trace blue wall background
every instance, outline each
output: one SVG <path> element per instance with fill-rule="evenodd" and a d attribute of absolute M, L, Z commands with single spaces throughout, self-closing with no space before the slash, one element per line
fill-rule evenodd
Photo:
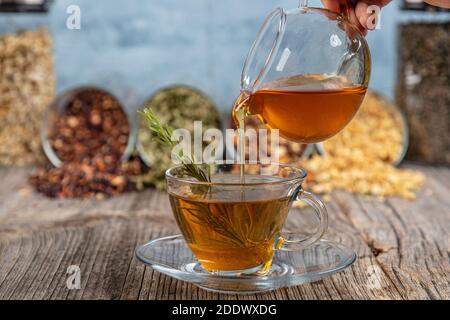
<path fill-rule="evenodd" d="M 75 85 L 93 84 L 109 89 L 125 103 L 130 111 L 139 106 L 158 88 L 178 83 L 192 85 L 201 89 L 213 99 L 223 112 L 228 111 L 239 91 L 240 73 L 247 52 L 264 17 L 275 7 L 291 8 L 298 5 L 298 0 L 227 0 L 223 1 L 205 0 L 95 0 L 55 0 L 48 14 L 0 14 L 0 33 L 42 25 L 46 26 L 53 35 L 55 44 L 55 62 L 58 88 L 59 92 Z M 369 34 L 368 39 L 373 57 L 373 74 L 370 86 L 393 99 L 396 79 L 397 25 L 409 21 L 425 21 L 448 20 L 450 14 L 406 13 L 399 10 L 400 1 L 395 0 L 383 12 L 381 18 L 382 28 Z M 80 6 L 82 15 L 81 31 L 66 29 L 67 7 L 73 4 Z M 312 5 L 321 5 L 317 1 L 311 1 Z"/>

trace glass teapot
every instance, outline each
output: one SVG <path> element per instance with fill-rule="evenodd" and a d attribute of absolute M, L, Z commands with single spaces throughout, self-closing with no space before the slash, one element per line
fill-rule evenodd
<path fill-rule="evenodd" d="M 325 9 L 308 7 L 306 1 L 301 1 L 300 7 L 290 10 L 279 8 L 270 13 L 263 24 L 251 48 L 244 65 L 241 81 L 241 93 L 233 110 L 233 117 L 238 127 L 243 127 L 245 115 L 257 115 L 268 128 L 279 129 L 280 135 L 289 140 L 302 143 L 314 143 L 326 140 L 341 131 L 351 120 L 358 110 L 366 94 L 371 68 L 371 60 L 368 45 L 362 33 L 349 20 L 346 14 L 339 14 Z"/>

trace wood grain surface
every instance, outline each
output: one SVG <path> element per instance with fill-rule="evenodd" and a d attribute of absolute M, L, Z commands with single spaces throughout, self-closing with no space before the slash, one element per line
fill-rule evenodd
<path fill-rule="evenodd" d="M 317 282 L 256 295 L 230 295 L 207 292 L 193 285 L 167 277 L 140 263 L 134 256 L 136 246 L 154 238 L 178 233 L 166 195 L 153 190 L 129 194 L 105 201 L 77 200 L 52 200 L 35 193 L 27 184 L 28 169 L 0 169 L 0 299 L 244 299 L 450 299 L 450 252 L 449 248 L 450 216 L 450 169 L 446 168 L 413 166 L 427 175 L 427 181 L 414 203 L 392 197 L 382 201 L 369 197 L 336 192 L 329 203 L 330 227 L 325 237 L 352 247 L 358 254 L 358 259 L 352 267 L 340 273 Z M 287 226 L 292 229 L 307 226 L 311 221 L 312 214 L 306 210 L 291 213 Z M 68 277 L 67 268 L 73 265 L 79 266 L 81 271 L 80 289 L 69 290 L 66 284 Z"/>

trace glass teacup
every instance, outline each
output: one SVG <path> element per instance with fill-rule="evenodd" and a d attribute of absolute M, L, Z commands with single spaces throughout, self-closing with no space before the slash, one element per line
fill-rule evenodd
<path fill-rule="evenodd" d="M 305 170 L 289 165 L 273 164 L 269 165 L 257 164 L 245 164 L 245 183 L 241 183 L 240 165 L 212 165 L 212 183 L 200 182 L 184 175 L 181 165 L 166 171 L 167 190 L 176 221 L 189 247 L 203 267 L 209 272 L 226 275 L 255 274 L 263 275 L 268 273 L 276 250 L 298 251 L 320 240 L 327 228 L 327 212 L 323 203 L 314 195 L 301 189 L 307 174 Z M 307 237 L 293 233 L 283 233 L 282 230 L 292 204 L 298 200 L 302 200 L 312 207 L 316 212 L 319 222 L 318 228 Z"/>

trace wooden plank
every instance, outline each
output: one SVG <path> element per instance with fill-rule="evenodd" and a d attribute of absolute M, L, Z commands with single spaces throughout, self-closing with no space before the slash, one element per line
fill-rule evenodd
<path fill-rule="evenodd" d="M 268 294 L 241 296 L 212 293 L 201 290 L 191 285 L 162 275 L 139 263 L 133 256 L 135 246 L 152 238 L 176 233 L 176 227 L 156 223 L 144 217 L 107 217 L 100 219 L 89 218 L 68 221 L 64 224 L 50 226 L 47 230 L 25 232 L 21 235 L 9 235 L 8 246 L 11 253 L 3 254 L 0 258 L 0 265 L 7 261 L 15 261 L 15 265 L 21 267 L 8 268 L 9 272 L 0 272 L 0 279 L 4 279 L 0 288 L 3 298 L 20 299 L 24 298 L 77 299 L 232 299 L 361 299 L 380 298 L 379 293 L 369 291 L 366 285 L 365 268 L 374 261 L 369 248 L 360 241 L 357 233 L 348 226 L 344 220 L 332 218 L 329 236 L 357 248 L 361 257 L 353 268 L 335 276 L 313 284 L 278 290 Z M 81 290 L 72 291 L 67 289 L 66 284 L 67 277 L 66 270 L 71 265 L 79 265 L 81 270 Z M 383 295 L 384 298 L 401 298 L 396 291 Z M 330 212 L 336 212 L 331 207 Z"/>
<path fill-rule="evenodd" d="M 389 278 L 393 285 L 409 299 L 448 299 L 450 295 L 450 288 L 448 274 L 450 274 L 450 267 L 448 259 L 448 246 L 450 218 L 450 207 L 444 201 L 443 193 L 449 194 L 449 190 L 445 190 L 442 185 L 438 183 L 432 171 L 424 170 L 428 177 L 427 182 L 415 203 L 395 198 L 391 198 L 383 202 L 369 197 L 353 197 L 343 193 L 338 195 L 338 201 L 354 208 L 345 210 L 349 220 L 356 229 L 360 230 L 365 241 L 373 250 L 379 265 Z M 431 193 L 427 195 L 425 190 L 431 189 Z"/>

